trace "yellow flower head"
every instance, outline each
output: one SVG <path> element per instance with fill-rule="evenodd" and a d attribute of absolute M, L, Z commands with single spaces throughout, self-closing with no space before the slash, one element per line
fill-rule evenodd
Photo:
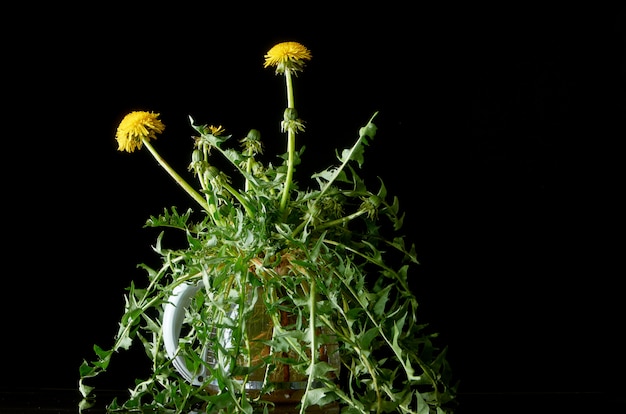
<path fill-rule="evenodd" d="M 222 135 L 225 130 L 221 125 L 219 126 L 210 125 L 209 128 L 211 132 L 210 132 L 212 135 L 217 137 L 218 136 Z"/>
<path fill-rule="evenodd" d="M 116 134 L 116 139 L 118 143 L 118 151 L 124 151 L 131 152 L 142 147 L 144 139 L 148 141 L 156 138 L 156 133 L 162 133 L 166 126 L 158 119 L 159 113 L 140 111 L 135 111 L 126 115 L 118 126 Z"/>
<path fill-rule="evenodd" d="M 276 66 L 276 74 L 283 74 L 286 70 L 288 71 L 296 73 L 303 70 L 306 60 L 310 60 L 312 57 L 311 52 L 303 45 L 297 42 L 283 42 L 277 44 L 270 49 L 265 56 L 265 60 L 264 67 Z"/>

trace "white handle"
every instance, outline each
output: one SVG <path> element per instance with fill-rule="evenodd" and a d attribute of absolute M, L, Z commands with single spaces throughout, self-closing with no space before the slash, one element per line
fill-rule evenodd
<path fill-rule="evenodd" d="M 162 325 L 163 339 L 167 355 L 171 358 L 176 369 L 187 381 L 197 386 L 202 385 L 202 380 L 206 375 L 206 370 L 203 366 L 200 372 L 194 374 L 190 372 L 185 363 L 184 357 L 178 354 L 180 333 L 187 309 L 191 302 L 192 297 L 204 286 L 201 280 L 197 284 L 185 283 L 181 284 L 175 287 L 165 306 Z"/>

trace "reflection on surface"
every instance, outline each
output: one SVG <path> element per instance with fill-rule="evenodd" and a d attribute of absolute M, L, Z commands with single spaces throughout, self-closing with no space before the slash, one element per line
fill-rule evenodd
<path fill-rule="evenodd" d="M 128 397 L 124 390 L 100 390 L 96 392 L 97 397 L 93 406 L 82 410 L 78 409 L 82 399 L 78 390 L 60 389 L 19 389 L 15 390 L 0 390 L 0 414 L 8 414 L 55 413 L 106 414 L 106 407 L 116 396 L 120 402 Z M 277 405 L 271 414 L 296 414 L 300 411 L 293 405 Z M 306 413 L 317 414 L 339 414 L 339 407 L 335 405 L 322 408 L 312 408 Z M 188 414 L 202 414 L 192 411 Z M 150 413 L 156 414 L 151 410 Z"/>
<path fill-rule="evenodd" d="M 626 413 L 626 395 L 611 393 L 471 393 L 467 394 L 459 393 L 458 398 L 459 405 L 455 414 L 528 414 L 589 412 L 598 413 Z M 0 414 L 56 413 L 61 414 L 70 413 L 79 414 L 79 404 L 81 400 L 81 396 L 78 390 L 64 389 L 20 389 L 4 390 L 0 389 Z M 83 410 L 81 414 L 106 414 L 106 406 L 116 397 L 121 400 L 126 396 L 125 390 L 98 390 L 96 403 L 93 407 Z M 289 414 L 299 412 L 293 407 L 284 407 L 273 411 L 273 414 Z M 336 406 L 334 409 L 326 409 L 308 412 L 314 413 L 335 414 L 340 412 Z"/>
<path fill-rule="evenodd" d="M 24 389 L 0 390 L 0 413 L 5 414 L 18 414 L 39 413 L 43 412 L 52 413 L 80 413 L 79 407 L 82 397 L 79 390 L 46 388 L 44 389 Z M 87 414 L 106 413 L 106 404 L 110 403 L 115 397 L 119 398 L 124 396 L 124 391 L 118 391 L 100 390 L 98 393 L 98 401 L 93 407 L 82 411 L 83 414 Z"/>

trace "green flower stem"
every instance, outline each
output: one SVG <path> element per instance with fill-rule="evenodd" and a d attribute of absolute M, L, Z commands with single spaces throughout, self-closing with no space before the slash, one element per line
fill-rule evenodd
<path fill-rule="evenodd" d="M 223 224 L 220 212 L 216 207 L 217 203 L 215 194 L 211 191 L 212 189 L 207 187 L 206 184 L 202 184 L 203 189 L 206 193 L 208 204 L 210 208 L 208 211 L 210 213 L 209 215 L 213 221 L 214 224 L 219 225 Z"/>
<path fill-rule="evenodd" d="M 324 223 L 318 226 L 316 226 L 316 230 L 321 230 L 337 225 L 346 223 L 366 213 L 366 210 L 360 210 L 356 212 L 347 216 L 337 219 Z"/>
<path fill-rule="evenodd" d="M 252 173 L 253 152 L 252 148 L 248 148 L 247 154 L 248 158 L 246 162 L 246 171 L 250 176 Z M 245 192 L 249 191 L 250 183 L 247 177 L 246 176 L 244 186 L 244 190 Z"/>
<path fill-rule="evenodd" d="M 200 185 L 205 194 L 206 198 L 209 208 L 209 216 L 212 220 L 214 224 L 218 225 L 221 224 L 221 216 L 218 209 L 216 208 L 217 203 L 215 199 L 215 195 L 212 191 L 212 189 L 207 183 L 204 179 L 199 179 Z M 202 173 L 196 167 L 196 173 L 200 177 Z"/>
<path fill-rule="evenodd" d="M 199 203 L 201 207 L 207 211 L 212 212 L 206 200 L 185 181 L 159 154 L 154 147 L 153 147 L 146 138 L 142 139 L 143 143 L 148 149 L 157 161 L 174 179 L 195 201 Z"/>
<path fill-rule="evenodd" d="M 229 191 L 242 205 L 245 209 L 249 217 L 253 218 L 255 212 L 247 201 L 247 200 L 244 199 L 240 193 L 227 183 L 225 182 L 221 183 L 221 185 Z"/>
<path fill-rule="evenodd" d="M 321 230 L 338 225 L 346 223 L 366 213 L 366 210 L 360 210 L 347 216 L 342 217 L 331 221 L 326 222 L 315 227 L 316 230 Z M 307 222 L 303 221 L 293 232 L 292 235 L 294 237 L 302 231 Z"/>
<path fill-rule="evenodd" d="M 283 211 L 285 210 L 287 203 L 289 199 L 289 195 L 293 178 L 293 174 L 294 166 L 293 160 L 295 152 L 295 135 L 294 131 L 290 129 L 288 132 L 288 162 L 287 169 L 286 178 L 280 205 L 280 210 Z"/>
<path fill-rule="evenodd" d="M 290 108 L 295 108 L 294 99 L 293 88 L 293 84 L 291 75 L 291 71 L 287 68 L 284 73 L 285 75 L 287 91 L 287 106 Z"/>
<path fill-rule="evenodd" d="M 291 128 L 287 128 L 288 138 L 287 148 L 288 154 L 287 172 L 282 196 L 280 204 L 280 211 L 284 211 L 288 201 L 293 178 L 295 151 L 295 129 Z M 293 84 L 290 70 L 285 70 L 284 75 L 285 75 L 287 94 L 287 108 L 295 108 L 294 99 Z"/>

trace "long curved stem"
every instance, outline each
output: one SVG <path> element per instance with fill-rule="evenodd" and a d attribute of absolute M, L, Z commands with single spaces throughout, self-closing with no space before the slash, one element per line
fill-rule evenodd
<path fill-rule="evenodd" d="M 160 155 L 147 139 L 143 139 L 143 143 L 146 147 L 151 153 L 157 161 L 174 179 L 195 201 L 199 203 L 201 207 L 207 211 L 211 211 L 207 202 L 205 198 L 204 198 L 185 181 Z"/>
<path fill-rule="evenodd" d="M 288 158 L 286 178 L 280 205 L 280 212 L 285 210 L 288 200 L 293 178 L 295 151 L 295 131 L 292 127 L 287 128 L 288 140 L 287 144 Z M 285 75 L 287 92 L 287 107 L 295 110 L 292 76 L 290 70 L 285 70 L 284 75 Z"/>
<path fill-rule="evenodd" d="M 240 192 L 239 192 L 227 183 L 223 182 L 222 185 L 225 188 L 241 203 L 249 217 L 254 217 L 254 213 L 255 213 L 252 207 L 243 197 Z"/>

